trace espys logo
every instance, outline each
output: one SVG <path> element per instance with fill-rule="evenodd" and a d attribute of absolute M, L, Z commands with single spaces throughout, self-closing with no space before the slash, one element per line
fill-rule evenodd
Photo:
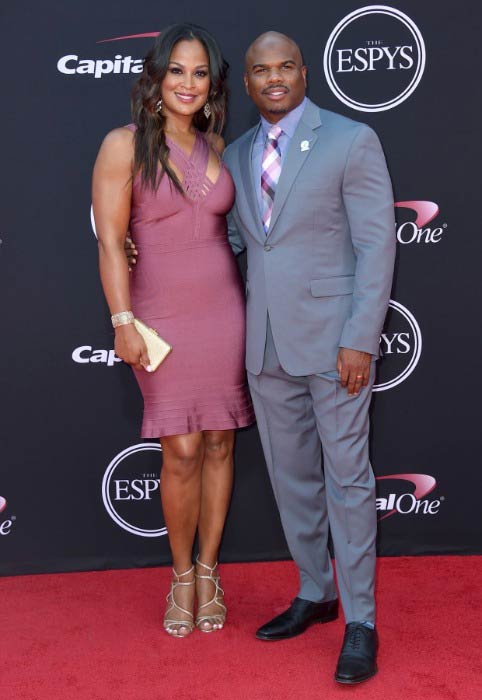
<path fill-rule="evenodd" d="M 413 372 L 419 361 L 422 349 L 422 337 L 420 327 L 412 313 L 404 306 L 398 302 L 390 300 L 384 328 L 380 338 L 380 357 L 377 370 L 377 383 L 373 386 L 373 391 L 383 391 L 393 388 L 403 382 Z"/>
<path fill-rule="evenodd" d="M 377 477 L 377 482 L 394 481 L 400 482 L 399 488 L 394 488 L 392 483 L 383 485 L 389 487 L 389 493 L 376 498 L 376 509 L 381 513 L 379 520 L 385 519 L 397 513 L 404 515 L 410 514 L 427 515 L 437 515 L 444 497 L 436 499 L 430 500 L 424 498 L 436 488 L 436 481 L 432 476 L 424 474 L 411 474 L 403 473 Z M 407 482 L 414 488 L 407 491 Z"/>
<path fill-rule="evenodd" d="M 13 524 L 16 520 L 16 516 L 12 515 L 7 519 L 1 522 L 0 523 L 0 536 L 6 536 L 10 534 L 12 529 Z M 0 513 L 6 510 L 7 506 L 7 502 L 5 498 L 0 496 Z"/>
<path fill-rule="evenodd" d="M 447 223 L 443 223 L 442 226 L 432 227 L 426 225 L 430 223 L 439 215 L 439 208 L 436 203 L 429 201 L 416 201 L 406 201 L 396 202 L 395 206 L 403 217 L 406 211 L 414 211 L 416 214 L 415 222 L 410 220 L 399 222 L 397 216 L 397 230 L 396 228 L 397 241 L 402 245 L 423 243 L 428 244 L 435 244 L 440 242 L 443 234 L 447 227 Z"/>
<path fill-rule="evenodd" d="M 167 534 L 166 526 L 159 526 L 162 518 L 159 489 L 159 474 L 161 466 L 161 447 L 159 443 L 145 443 L 134 445 L 120 452 L 109 464 L 104 475 L 102 486 L 102 496 L 105 507 L 109 515 L 117 525 L 132 534 L 144 537 L 159 537 Z"/>
<path fill-rule="evenodd" d="M 94 58 L 82 58 L 77 54 L 69 54 L 61 57 L 57 63 L 57 70 L 64 75 L 74 76 L 83 75 L 92 77 L 99 79 L 111 74 L 118 75 L 122 74 L 141 73 L 143 68 L 143 58 L 134 58 L 130 55 L 124 56 L 117 52 L 113 57 L 111 51 L 109 56 Z M 96 44 L 109 44 L 113 42 L 135 39 L 152 38 L 158 36 L 159 32 L 149 32 L 147 33 L 123 36 L 100 40 Z"/>
<path fill-rule="evenodd" d="M 74 362 L 80 364 L 87 364 L 91 363 L 95 364 L 99 363 L 111 367 L 118 363 L 122 363 L 122 359 L 118 357 L 113 349 L 108 350 L 102 349 L 95 349 L 90 345 L 83 345 L 85 346 L 80 346 L 74 349 L 71 357 Z"/>
<path fill-rule="evenodd" d="M 426 57 L 424 41 L 418 28 L 408 16 L 394 8 L 382 5 L 371 5 L 354 10 L 340 21 L 329 36 L 324 53 L 324 71 L 329 87 L 341 102 L 357 111 L 376 112 L 392 109 L 407 99 L 416 89 L 424 72 Z"/>

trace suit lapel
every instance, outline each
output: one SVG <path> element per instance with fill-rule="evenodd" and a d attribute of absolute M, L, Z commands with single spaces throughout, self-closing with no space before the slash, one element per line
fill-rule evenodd
<path fill-rule="evenodd" d="M 283 165 L 282 171 L 277 186 L 274 201 L 269 231 L 267 235 L 269 237 L 272 233 L 287 197 L 296 179 L 301 168 L 306 160 L 309 156 L 318 137 L 314 129 L 318 128 L 321 124 L 320 113 L 318 108 L 308 99 L 306 106 L 291 140 L 289 146 Z M 302 150 L 301 144 L 307 141 L 310 147 L 306 150 Z"/>
<path fill-rule="evenodd" d="M 253 146 L 260 127 L 260 124 L 254 131 L 251 138 L 247 139 L 241 144 L 239 153 L 240 163 L 241 178 L 246 198 L 250 208 L 256 233 L 259 239 L 264 242 L 266 237 L 264 233 L 261 216 L 259 209 L 254 180 L 253 177 L 252 156 Z"/>

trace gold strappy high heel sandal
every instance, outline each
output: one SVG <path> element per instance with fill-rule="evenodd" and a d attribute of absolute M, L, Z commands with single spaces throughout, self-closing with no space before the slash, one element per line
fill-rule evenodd
<path fill-rule="evenodd" d="M 194 565 L 188 570 L 178 575 L 173 567 L 173 579 L 171 582 L 171 589 L 166 598 L 167 603 L 169 604 L 166 610 L 163 624 L 166 632 L 172 636 L 181 638 L 189 635 L 194 630 L 194 617 L 192 612 L 183 608 L 176 603 L 175 598 L 175 591 L 178 586 L 193 586 L 196 580 L 185 582 L 179 580 L 194 571 Z M 185 619 L 176 619 L 169 617 L 173 610 L 181 612 L 185 617 Z M 184 627 L 189 631 L 184 634 L 180 634 L 179 630 Z"/>
<path fill-rule="evenodd" d="M 208 633 L 222 629 L 226 618 L 227 609 L 223 602 L 217 597 L 225 594 L 219 583 L 219 576 L 216 571 L 217 565 L 217 561 L 212 568 L 203 563 L 197 557 L 196 565 L 203 568 L 209 573 L 205 575 L 195 573 L 195 578 L 210 581 L 214 587 L 214 596 L 207 602 L 198 606 L 197 614 L 195 624 L 200 631 Z M 216 605 L 220 609 L 220 613 L 214 613 L 203 615 L 199 613 L 211 605 Z M 208 628 L 203 627 L 204 623 L 208 623 L 212 626 Z"/>

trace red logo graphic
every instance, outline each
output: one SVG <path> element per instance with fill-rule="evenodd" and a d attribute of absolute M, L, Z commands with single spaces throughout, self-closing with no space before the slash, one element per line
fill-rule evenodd
<path fill-rule="evenodd" d="M 408 208 L 416 212 L 417 216 L 415 223 L 417 227 L 421 227 L 432 221 L 439 213 L 439 208 L 436 203 L 429 201 L 404 201 L 400 202 L 396 202 L 394 207 Z"/>
<path fill-rule="evenodd" d="M 432 476 L 424 474 L 395 474 L 377 477 L 377 481 L 387 480 L 387 479 L 407 481 L 415 486 L 415 490 L 411 495 L 414 501 L 418 502 L 434 490 L 436 486 L 436 481 Z M 395 506 L 378 519 L 382 520 L 387 518 L 399 511 Z M 388 498 L 386 502 L 390 502 Z"/>
<path fill-rule="evenodd" d="M 123 40 L 143 38 L 154 38 L 158 36 L 161 32 L 149 32 L 143 33 L 123 36 L 111 38 L 100 40 L 96 43 L 104 43 Z"/>
<path fill-rule="evenodd" d="M 6 499 L 0 496 L 0 513 L 4 510 L 6 509 L 7 503 Z"/>

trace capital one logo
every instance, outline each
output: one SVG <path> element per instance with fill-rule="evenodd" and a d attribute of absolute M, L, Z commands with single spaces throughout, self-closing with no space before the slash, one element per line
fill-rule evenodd
<path fill-rule="evenodd" d="M 377 369 L 377 379 L 372 391 L 384 391 L 395 387 L 407 379 L 409 375 L 413 372 L 419 361 L 422 349 L 422 334 L 418 323 L 414 316 L 405 306 L 394 300 L 390 300 L 386 319 L 379 346 L 380 356 Z"/>
<path fill-rule="evenodd" d="M 71 356 L 73 361 L 78 364 L 102 364 L 108 367 L 112 367 L 118 363 L 122 363 L 122 359 L 117 356 L 114 349 L 96 349 L 90 345 L 83 345 L 74 349 Z"/>
<path fill-rule="evenodd" d="M 416 216 L 415 220 L 397 221 L 396 233 L 398 242 L 403 245 L 414 244 L 436 244 L 440 242 L 443 234 L 447 227 L 447 223 L 444 223 L 440 226 L 427 226 L 439 215 L 439 208 L 436 203 L 429 201 L 412 200 L 396 202 L 395 206 L 402 219 L 409 212 L 415 212 Z"/>
<path fill-rule="evenodd" d="M 118 526 L 132 534 L 144 537 L 158 537 L 168 534 L 163 521 L 159 489 L 159 475 L 162 462 L 162 451 L 159 443 L 150 443 L 146 442 L 130 446 L 118 454 L 109 464 L 104 475 L 102 485 L 102 497 L 107 513 Z"/>
<path fill-rule="evenodd" d="M 377 477 L 377 482 L 389 481 L 388 492 L 376 498 L 376 509 L 380 513 L 379 520 L 383 520 L 397 513 L 402 515 L 413 514 L 430 516 L 438 514 L 443 497 L 431 500 L 425 498 L 436 488 L 436 481 L 431 475 L 403 473 Z M 399 482 L 396 486 L 393 482 Z"/>
<path fill-rule="evenodd" d="M 73 77 L 82 76 L 92 77 L 99 80 L 107 75 L 137 74 L 142 72 L 143 66 L 143 58 L 133 58 L 132 55 L 124 55 L 120 53 L 114 53 L 109 49 L 107 55 L 87 58 L 80 56 L 76 53 L 67 54 L 58 59 L 57 64 L 57 70 L 64 75 Z M 145 33 L 111 38 L 98 41 L 97 44 L 108 44 L 115 42 L 136 39 L 152 38 L 158 36 L 159 32 L 149 32 Z"/>
<path fill-rule="evenodd" d="M 3 536 L 9 535 L 12 529 L 13 524 L 17 518 L 14 515 L 0 522 L 0 537 Z M 4 512 L 7 507 L 7 502 L 5 498 L 0 496 L 0 513 Z"/>
<path fill-rule="evenodd" d="M 338 23 L 328 38 L 324 53 L 324 71 L 329 87 L 341 102 L 357 111 L 376 112 L 392 109 L 407 99 L 417 87 L 425 69 L 426 55 L 423 37 L 412 19 L 398 9 L 382 5 L 370 5 L 351 12 Z"/>

